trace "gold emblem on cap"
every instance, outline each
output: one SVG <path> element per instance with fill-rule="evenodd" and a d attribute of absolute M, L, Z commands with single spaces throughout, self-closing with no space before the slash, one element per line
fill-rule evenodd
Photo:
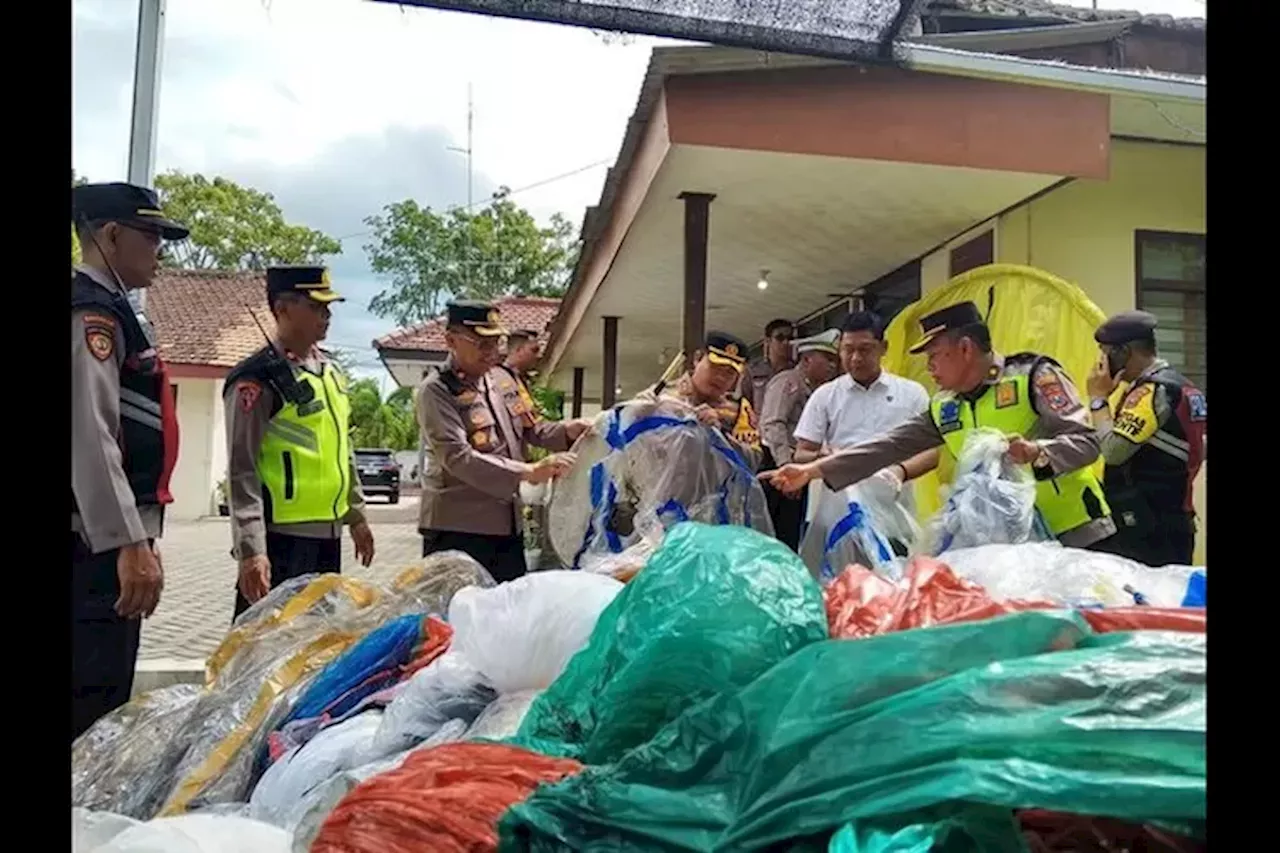
<path fill-rule="evenodd" d="M 729 343 L 724 348 L 724 352 L 731 357 L 737 357 L 739 354 L 739 347 L 734 343 Z"/>
<path fill-rule="evenodd" d="M 326 268 L 322 273 L 321 280 L 321 284 L 323 288 L 328 289 L 331 287 L 331 283 L 329 271 Z"/>
<path fill-rule="evenodd" d="M 495 310 L 491 310 L 488 315 L 488 324 L 492 326 L 496 326 L 500 324 L 500 316 L 499 312 Z"/>

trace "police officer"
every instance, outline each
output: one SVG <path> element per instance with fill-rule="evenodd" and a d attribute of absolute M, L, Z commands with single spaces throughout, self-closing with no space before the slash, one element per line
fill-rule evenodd
<path fill-rule="evenodd" d="M 767 469 L 791 463 L 796 444 L 795 430 L 805 406 L 813 390 L 834 378 L 839 368 L 838 342 L 841 332 L 833 329 L 818 335 L 796 341 L 794 347 L 800 364 L 774 376 L 765 387 L 760 418 L 760 430 L 764 449 L 762 466 Z M 798 550 L 805 512 L 803 496 L 788 498 L 766 481 L 765 491 L 777 538 L 794 550 Z"/>
<path fill-rule="evenodd" d="M 499 367 L 502 340 L 506 333 L 492 304 L 463 300 L 448 305 L 445 336 L 449 355 L 443 367 L 431 372 L 420 387 L 417 402 L 418 419 L 429 447 L 419 519 L 424 555 L 455 549 L 470 555 L 500 581 L 513 580 L 527 573 L 519 483 L 544 484 L 572 466 L 574 456 L 564 452 L 588 426 L 587 421 L 549 422 L 540 419 L 520 391 L 516 378 Z M 535 464 L 524 461 L 530 444 L 557 452 Z"/>
<path fill-rule="evenodd" d="M 1073 385 L 1063 369 L 1049 357 L 1028 352 L 1002 358 L 992 350 L 990 332 L 975 304 L 967 302 L 945 308 L 922 318 L 923 337 L 911 352 L 928 354 L 928 369 L 941 391 L 932 398 L 930 410 L 878 438 L 805 465 L 787 465 L 768 475 L 776 486 L 789 493 L 822 476 L 831 489 L 843 489 L 889 466 L 919 464 L 919 454 L 939 446 L 956 458 L 971 430 L 994 427 L 1010 437 L 1008 456 L 1014 463 L 1030 465 L 1036 480 L 1036 506 L 1050 531 L 1066 546 L 1104 550 L 1103 542 L 1116 531 L 1101 485 L 1090 467 L 1100 454 L 1100 443 Z M 920 476 L 925 470 L 905 470 L 904 481 Z"/>
<path fill-rule="evenodd" d="M 1206 453 L 1207 403 L 1203 392 L 1158 356 L 1155 337 L 1158 318 L 1146 312 L 1130 311 L 1112 317 L 1095 332 L 1101 356 L 1088 381 L 1093 422 L 1101 437 L 1101 452 L 1106 464 L 1104 486 L 1119 529 L 1108 550 L 1151 566 L 1192 563 L 1195 533 L 1193 485 Z"/>
<path fill-rule="evenodd" d="M 703 348 L 694 353 L 692 368 L 672 383 L 660 383 L 638 394 L 636 399 L 655 401 L 660 398 L 679 401 L 690 408 L 701 423 L 718 429 L 735 447 L 752 470 L 758 470 L 762 459 L 762 450 L 757 424 L 751 402 L 745 397 L 735 399 L 732 395 L 740 385 L 747 367 L 746 347 L 740 339 L 724 332 L 710 332 L 706 336 Z"/>
<path fill-rule="evenodd" d="M 331 288 L 327 270 L 321 266 L 278 266 L 267 269 L 267 301 L 276 323 L 276 338 L 236 366 L 227 377 L 223 389 L 228 457 L 228 491 L 234 556 L 239 562 L 235 617 L 284 581 L 309 573 L 340 573 L 342 525 L 349 525 L 357 558 L 367 567 L 374 556 L 374 538 L 364 515 L 364 503 L 349 433 L 350 406 L 345 376 L 317 347 L 329 330 L 331 304 L 344 299 Z"/>
<path fill-rule="evenodd" d="M 507 338 L 507 353 L 501 367 L 516 382 L 522 401 L 535 418 L 542 417 L 529 388 L 534 381 L 534 370 L 541 356 L 541 349 L 537 332 L 525 329 L 510 331 Z M 537 542 L 538 560 L 537 569 L 555 569 L 560 565 L 550 541 L 545 503 L 528 507 L 529 516 L 539 533 Z"/>
<path fill-rule="evenodd" d="M 778 318 L 770 321 L 765 327 L 764 334 L 763 354 L 760 358 L 750 362 L 744 371 L 737 395 L 746 399 L 754 412 L 759 412 L 763 404 L 764 391 L 769 381 L 779 373 L 794 367 L 792 342 L 795 334 L 793 325 L 790 321 Z"/>
<path fill-rule="evenodd" d="M 128 296 L 131 291 L 149 286 L 158 271 L 162 241 L 186 239 L 189 230 L 164 216 L 154 191 L 125 183 L 83 185 L 72 189 L 73 216 L 84 260 L 73 271 L 71 293 L 72 518 L 71 522 L 72 740 L 102 716 L 127 702 L 131 693 L 142 619 L 154 613 L 163 587 L 163 572 L 155 542 L 161 536 L 164 506 L 172 501 L 168 486 L 178 452 L 177 422 L 170 383 L 156 349 L 150 324 Z"/>

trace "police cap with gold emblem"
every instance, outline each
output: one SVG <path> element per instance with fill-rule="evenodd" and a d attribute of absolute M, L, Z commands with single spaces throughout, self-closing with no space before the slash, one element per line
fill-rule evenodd
<path fill-rule="evenodd" d="M 290 266 L 272 266 L 267 269 L 267 295 L 270 302 L 274 297 L 287 293 L 296 293 L 305 295 L 317 302 L 326 303 L 344 301 L 344 297 L 332 289 L 328 271 L 324 266 L 294 265 Z"/>
<path fill-rule="evenodd" d="M 447 325 L 451 328 L 461 326 L 481 337 L 495 337 L 507 334 L 507 330 L 502 326 L 500 314 L 491 303 L 480 301 L 458 301 L 447 304 Z"/>
<path fill-rule="evenodd" d="M 797 355 L 802 355 L 809 352 L 819 352 L 833 356 L 838 356 L 838 349 L 837 345 L 842 334 L 838 329 L 829 329 L 816 335 L 794 341 L 794 345 Z"/>
<path fill-rule="evenodd" d="M 1157 324 L 1157 316 L 1143 311 L 1127 311 L 1115 315 L 1102 324 L 1095 332 L 1095 341 L 1102 345 L 1120 346 L 1141 341 L 1153 341 Z"/>
<path fill-rule="evenodd" d="M 709 332 L 704 340 L 708 359 L 714 364 L 731 367 L 740 372 L 745 368 L 747 357 L 747 346 L 739 339 L 725 332 Z"/>
<path fill-rule="evenodd" d="M 122 182 L 79 185 L 72 188 L 72 204 L 73 222 L 92 224 L 114 222 L 136 229 L 158 233 L 164 240 L 175 241 L 186 239 L 189 235 L 188 228 L 164 216 L 156 193 L 153 189 Z"/>
<path fill-rule="evenodd" d="M 913 355 L 924 352 L 932 342 L 944 333 L 973 326 L 985 326 L 985 321 L 974 302 L 964 302 L 938 310 L 923 317 L 920 321 L 922 336 L 910 350 Z"/>

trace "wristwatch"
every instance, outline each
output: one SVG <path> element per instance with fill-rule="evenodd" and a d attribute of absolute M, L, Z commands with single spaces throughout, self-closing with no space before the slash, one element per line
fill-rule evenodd
<path fill-rule="evenodd" d="M 1090 410 L 1095 412 L 1105 410 L 1108 405 L 1108 401 L 1105 399 L 1093 399 L 1090 404 Z"/>

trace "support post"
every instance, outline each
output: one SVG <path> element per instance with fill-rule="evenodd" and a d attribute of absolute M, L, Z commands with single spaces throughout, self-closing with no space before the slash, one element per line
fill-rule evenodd
<path fill-rule="evenodd" d="M 576 419 L 582 417 L 584 379 L 585 369 L 581 367 L 574 367 L 573 371 L 571 405 L 571 418 Z"/>
<path fill-rule="evenodd" d="M 691 367 L 694 353 L 703 346 L 706 329 L 706 296 L 708 268 L 709 210 L 711 202 L 716 198 L 714 194 L 685 191 L 678 196 L 684 203 L 684 239 L 683 324 L 682 345 L 685 355 L 686 367 Z"/>
<path fill-rule="evenodd" d="M 139 8 L 130 139 L 129 145 L 127 178 L 130 183 L 150 187 L 154 180 L 157 116 L 160 87 L 166 0 L 139 0 Z"/>
<path fill-rule="evenodd" d="M 602 409 L 609 409 L 615 405 L 617 394 L 617 361 L 618 317 L 604 317 L 603 336 L 603 383 L 601 399 L 602 403 Z"/>
<path fill-rule="evenodd" d="M 161 74 L 166 0 L 139 0 L 139 8 L 130 139 L 128 153 L 127 182 L 147 187 L 153 186 L 157 119 Z M 145 309 L 145 290 L 131 291 L 131 297 L 137 300 L 137 309 Z"/>

